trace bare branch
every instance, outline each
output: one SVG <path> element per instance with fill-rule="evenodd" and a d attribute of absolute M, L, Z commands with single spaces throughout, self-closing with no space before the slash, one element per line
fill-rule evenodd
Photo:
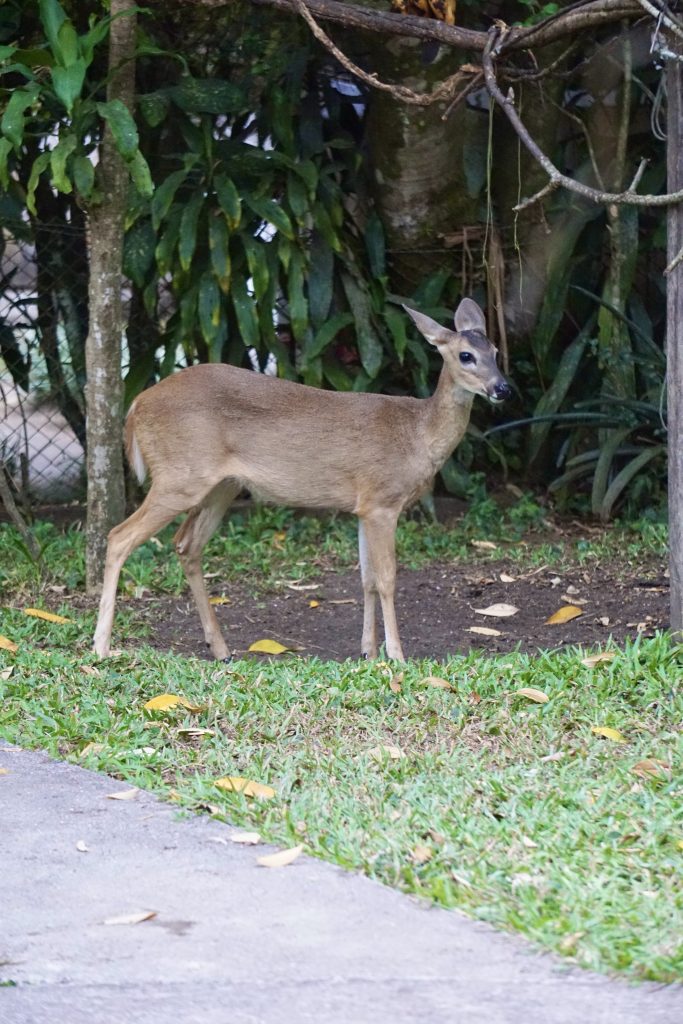
<path fill-rule="evenodd" d="M 596 203 L 605 204 L 648 206 L 658 206 L 671 205 L 683 201 L 683 189 L 676 192 L 662 195 L 642 195 L 631 189 L 617 193 L 612 193 L 592 188 L 561 173 L 530 136 L 515 107 L 512 91 L 504 96 L 496 80 L 493 59 L 499 38 L 499 28 L 492 28 L 489 33 L 489 40 L 482 55 L 482 62 L 486 87 L 490 95 L 504 112 L 518 136 L 527 149 L 547 173 L 553 188 L 563 187 Z M 519 204 L 513 209 L 517 212 L 548 194 L 548 185 L 537 194 Z"/>

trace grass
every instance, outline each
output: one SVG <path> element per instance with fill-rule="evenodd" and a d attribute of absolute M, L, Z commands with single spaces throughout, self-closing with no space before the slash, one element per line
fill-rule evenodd
<path fill-rule="evenodd" d="M 201 811 L 259 831 L 264 839 L 287 845 L 302 843 L 310 853 L 525 936 L 583 966 L 664 981 L 683 977 L 683 740 L 682 651 L 663 635 L 631 644 L 609 661 L 589 669 L 576 649 L 556 654 L 454 657 L 444 664 L 412 661 L 400 671 L 384 662 L 325 662 L 292 658 L 221 665 L 162 654 L 146 646 L 98 664 L 89 652 L 93 612 L 74 613 L 72 593 L 82 582 L 82 535 L 72 530 L 63 536 L 41 524 L 37 533 L 47 549 L 41 585 L 54 587 L 50 601 L 74 621 L 59 625 L 25 617 L 16 606 L 3 609 L 1 631 L 20 645 L 16 655 L 0 650 L 0 735 L 28 747 L 39 747 L 177 801 L 180 814 Z M 404 564 L 472 557 L 471 539 L 491 539 L 522 560 L 623 558 L 637 562 L 647 550 L 661 555 L 662 531 L 641 526 L 572 540 L 571 552 L 531 509 L 516 523 L 480 511 L 456 531 L 406 521 L 398 538 Z M 250 518 L 237 517 L 209 552 L 208 570 L 250 577 L 261 586 L 355 561 L 353 529 L 343 519 L 320 521 L 263 511 Z M 38 594 L 39 576 L 5 527 L 0 530 L 1 582 L 12 605 Z M 174 565 L 150 543 L 134 560 L 124 584 L 174 591 L 182 585 Z M 273 786 L 276 797 L 263 802 L 217 788 L 216 779 L 236 774 Z M 163 692 L 181 694 L 200 708 L 147 712 L 144 702 Z M 516 692 L 527 686 L 542 690 L 549 700 L 539 704 Z M 620 730 L 622 743 L 591 731 L 602 726 Z M 449 690 L 428 684 L 433 675 L 446 679 Z M 537 533 L 525 539 L 530 517 Z"/>

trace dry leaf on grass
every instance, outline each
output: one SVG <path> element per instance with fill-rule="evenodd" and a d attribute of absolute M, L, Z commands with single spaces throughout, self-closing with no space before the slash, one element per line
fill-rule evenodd
<path fill-rule="evenodd" d="M 632 768 L 632 772 L 642 778 L 666 779 L 670 777 L 671 771 L 671 765 L 662 760 L 654 758 L 646 758 L 636 763 Z"/>
<path fill-rule="evenodd" d="M 528 849 L 538 849 L 538 844 L 529 837 L 525 835 L 521 835 L 520 840 L 523 846 Z"/>
<path fill-rule="evenodd" d="M 260 833 L 255 832 L 236 832 L 229 835 L 230 842 L 243 845 L 258 845 L 261 841 Z"/>
<path fill-rule="evenodd" d="M 592 668 L 601 663 L 605 663 L 613 660 L 616 656 L 616 652 L 612 651 L 604 651 L 581 659 L 581 663 L 585 666 Z"/>
<path fill-rule="evenodd" d="M 49 622 L 63 624 L 73 621 L 61 615 L 34 608 L 27 608 L 23 610 L 26 615 L 38 618 Z"/>
<path fill-rule="evenodd" d="M 481 540 L 471 540 L 470 542 L 471 546 L 481 550 L 497 550 L 497 545 L 491 541 Z"/>
<path fill-rule="evenodd" d="M 505 573 L 499 573 L 499 580 L 504 583 L 511 583 L 516 582 L 516 578 Z"/>
<path fill-rule="evenodd" d="M 368 750 L 368 754 L 374 759 L 381 762 L 386 758 L 393 760 L 398 760 L 403 758 L 407 755 L 398 746 L 387 744 L 383 744 L 374 747 Z"/>
<path fill-rule="evenodd" d="M 261 639 L 251 644 L 248 649 L 249 652 L 264 653 L 274 655 L 278 655 L 287 652 L 290 648 L 272 639 Z"/>
<path fill-rule="evenodd" d="M 208 598 L 211 605 L 218 606 L 224 605 L 231 604 L 231 599 L 226 596 L 216 596 Z"/>
<path fill-rule="evenodd" d="M 466 631 L 476 634 L 486 636 L 499 636 L 503 635 L 500 631 L 490 627 L 480 626 L 470 626 Z"/>
<path fill-rule="evenodd" d="M 549 702 L 549 697 L 545 692 L 535 688 L 528 687 L 524 687 L 514 692 L 517 695 L 522 696 L 534 702 L 543 704 Z"/>
<path fill-rule="evenodd" d="M 294 862 L 299 856 L 304 848 L 301 844 L 294 847 L 279 851 L 273 854 L 258 857 L 256 862 L 260 866 L 268 868 L 278 868 L 286 866 Z"/>
<path fill-rule="evenodd" d="M 300 582 L 294 581 L 286 584 L 287 588 L 297 592 L 311 591 L 320 589 L 321 583 L 315 583 L 307 584 Z"/>
<path fill-rule="evenodd" d="M 193 704 L 182 696 L 173 694 L 164 693 L 154 697 L 149 700 L 144 704 L 144 709 L 152 711 L 163 711 L 171 709 L 179 705 L 192 712 L 196 712 L 201 710 L 201 706 Z"/>
<path fill-rule="evenodd" d="M 616 729 L 609 727 L 599 726 L 591 727 L 591 732 L 596 735 L 609 739 L 614 742 L 621 743 L 626 743 L 627 741 L 623 734 Z"/>
<path fill-rule="evenodd" d="M 450 682 L 443 678 L 435 676 L 427 676 L 420 681 L 420 685 L 424 685 L 445 690 L 452 690 L 453 688 Z"/>
<path fill-rule="evenodd" d="M 503 603 L 497 603 L 482 609 L 474 609 L 475 613 L 492 617 L 504 618 L 513 616 L 518 613 L 519 608 L 511 604 Z"/>
<path fill-rule="evenodd" d="M 242 777 L 223 777 L 215 781 L 214 785 L 223 790 L 229 792 L 241 793 L 247 797 L 255 797 L 259 799 L 271 799 L 276 796 L 276 791 L 271 787 L 262 783 Z"/>
<path fill-rule="evenodd" d="M 424 864 L 433 858 L 433 850 L 425 845 L 419 844 L 411 851 L 411 858 L 414 863 L 419 864 Z"/>
<path fill-rule="evenodd" d="M 399 672 L 391 677 L 389 684 L 390 690 L 394 693 L 400 693 L 402 688 L 402 684 L 404 679 L 404 672 Z"/>
<path fill-rule="evenodd" d="M 96 742 L 88 742 L 80 752 L 79 756 L 84 757 L 91 753 L 99 753 L 105 748 L 105 744 Z"/>
<path fill-rule="evenodd" d="M 558 609 L 555 613 L 545 620 L 545 624 L 563 624 L 573 619 L 583 615 L 582 609 L 574 605 L 564 605 Z"/>
<path fill-rule="evenodd" d="M 139 792 L 139 788 L 132 788 L 107 795 L 107 799 L 123 801 L 133 800 Z"/>
<path fill-rule="evenodd" d="M 5 636 L 0 635 L 0 648 L 7 651 L 11 653 L 16 653 L 18 650 L 18 645 Z"/>
<path fill-rule="evenodd" d="M 215 735 L 215 730 L 210 728 L 194 727 L 181 727 L 176 730 L 176 734 L 191 737 L 198 737 L 211 736 Z"/>
<path fill-rule="evenodd" d="M 153 918 L 157 916 L 158 911 L 136 911 L 130 913 L 105 919 L 102 923 L 105 925 L 117 926 L 115 925 L 131 925 L 140 923 Z"/>
<path fill-rule="evenodd" d="M 14 665 L 4 669 L 0 673 L 0 679 L 4 680 L 8 680 L 11 676 L 14 670 Z"/>

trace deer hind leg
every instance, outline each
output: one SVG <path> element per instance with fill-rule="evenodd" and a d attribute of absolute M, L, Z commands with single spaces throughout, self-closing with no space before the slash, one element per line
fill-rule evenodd
<path fill-rule="evenodd" d="M 146 541 L 156 532 L 166 525 L 181 511 L 173 502 L 164 500 L 165 495 L 163 489 L 152 486 L 142 505 L 129 517 L 109 532 L 104 574 L 97 624 L 93 644 L 94 651 L 101 657 L 106 657 L 109 653 L 117 587 L 121 568 L 132 551 Z"/>
<path fill-rule="evenodd" d="M 398 516 L 397 511 L 390 509 L 379 509 L 364 516 L 360 527 L 372 572 L 366 595 L 374 590 L 379 594 L 384 622 L 386 653 L 389 658 L 404 661 L 399 635 L 394 605 L 396 571 L 395 534 Z M 371 626 L 371 614 L 374 620 L 374 608 L 369 612 L 366 607 L 364 618 L 364 640 L 366 626 Z M 363 564 L 363 556 L 361 556 L 361 568 Z"/>
<path fill-rule="evenodd" d="M 363 627 L 361 646 L 361 652 L 364 657 L 374 659 L 377 655 L 376 608 L 377 585 L 371 559 L 363 520 L 359 518 L 358 527 L 359 559 L 364 598 Z"/>
<path fill-rule="evenodd" d="M 241 489 L 240 484 L 232 480 L 225 480 L 212 489 L 199 505 L 192 509 L 174 537 L 174 543 L 198 610 L 207 645 L 217 660 L 228 660 L 229 652 L 222 634 L 214 609 L 210 603 L 201 569 L 201 558 L 203 549 L 221 521 L 227 509 Z"/>

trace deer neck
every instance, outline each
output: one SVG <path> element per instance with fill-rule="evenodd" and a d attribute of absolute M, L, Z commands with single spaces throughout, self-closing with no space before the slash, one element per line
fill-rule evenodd
<path fill-rule="evenodd" d="M 474 396 L 456 383 L 444 364 L 436 390 L 430 398 L 426 400 L 427 412 L 425 428 L 427 449 L 435 470 L 440 468 L 451 454 L 465 433 L 469 421 Z"/>

